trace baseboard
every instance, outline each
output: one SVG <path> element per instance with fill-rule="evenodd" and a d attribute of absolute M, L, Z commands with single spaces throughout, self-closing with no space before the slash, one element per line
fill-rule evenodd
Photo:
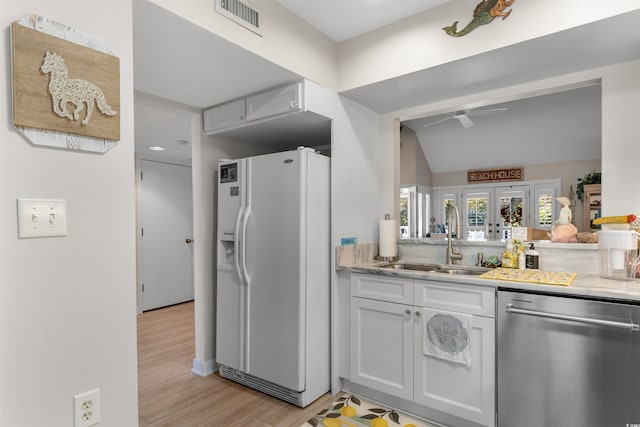
<path fill-rule="evenodd" d="M 197 375 L 204 377 L 211 375 L 217 371 L 217 365 L 215 360 L 208 360 L 204 362 L 193 358 L 192 372 Z"/>

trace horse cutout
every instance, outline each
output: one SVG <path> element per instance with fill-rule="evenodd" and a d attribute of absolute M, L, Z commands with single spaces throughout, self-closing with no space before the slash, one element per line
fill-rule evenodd
<path fill-rule="evenodd" d="M 54 52 L 47 52 L 40 70 L 45 74 L 50 73 L 50 81 L 48 87 L 50 93 L 53 101 L 53 111 L 61 117 L 65 117 L 71 120 L 79 120 L 79 114 L 84 108 L 85 103 L 87 108 L 85 117 L 82 121 L 82 125 L 88 124 L 94 108 L 94 100 L 101 113 L 109 116 L 113 116 L 117 114 L 107 103 L 104 95 L 101 89 L 93 83 L 82 79 L 72 79 L 68 78 L 68 69 L 64 62 L 63 58 Z M 67 103 L 73 103 L 76 107 L 72 115 L 67 109 Z"/>

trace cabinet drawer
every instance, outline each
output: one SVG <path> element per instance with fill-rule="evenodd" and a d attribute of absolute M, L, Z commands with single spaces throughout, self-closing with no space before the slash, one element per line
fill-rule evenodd
<path fill-rule="evenodd" d="M 409 279 L 394 278 L 382 276 L 351 274 L 351 295 L 354 296 L 379 300 L 398 303 L 413 304 L 414 293 L 413 288 L 413 280 Z"/>
<path fill-rule="evenodd" d="M 437 282 L 416 280 L 414 287 L 414 305 L 488 317 L 495 318 L 495 289 L 481 286 L 464 285 L 442 282 Z"/>

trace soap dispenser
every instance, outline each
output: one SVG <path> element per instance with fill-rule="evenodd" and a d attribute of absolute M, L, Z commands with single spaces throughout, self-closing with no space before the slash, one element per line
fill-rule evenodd
<path fill-rule="evenodd" d="M 539 255 L 538 251 L 536 251 L 533 243 L 531 243 L 529 248 L 526 252 L 526 268 L 537 269 L 539 268 Z"/>

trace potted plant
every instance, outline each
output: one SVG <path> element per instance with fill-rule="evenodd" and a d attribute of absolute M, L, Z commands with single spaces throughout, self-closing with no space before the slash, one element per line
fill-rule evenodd
<path fill-rule="evenodd" d="M 593 172 L 593 171 L 586 175 L 582 178 L 578 178 L 578 182 L 576 190 L 576 194 L 579 200 L 583 202 L 584 189 L 584 185 L 595 184 L 601 184 L 601 172 Z"/>

